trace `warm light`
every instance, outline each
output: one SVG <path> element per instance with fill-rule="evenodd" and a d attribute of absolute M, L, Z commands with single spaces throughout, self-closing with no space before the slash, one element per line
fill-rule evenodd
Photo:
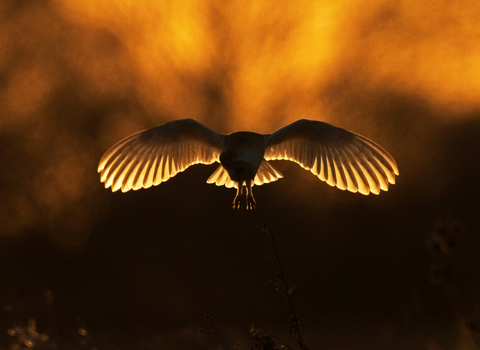
<path fill-rule="evenodd" d="M 327 121 L 335 117 L 326 113 L 329 101 L 321 93 L 338 74 L 347 76 L 366 89 L 386 88 L 403 93 L 416 93 L 429 101 L 440 110 L 447 108 L 456 115 L 479 105 L 480 75 L 478 42 L 480 30 L 477 20 L 480 15 L 479 7 L 470 2 L 425 3 L 412 0 L 395 3 L 378 0 L 365 4 L 358 1 L 323 2 L 304 0 L 295 3 L 273 1 L 230 3 L 211 1 L 161 1 L 145 0 L 141 2 L 104 0 L 86 3 L 78 0 L 57 0 L 59 7 L 68 19 L 89 27 L 101 27 L 118 37 L 122 50 L 128 50 L 116 58 L 123 61 L 124 69 L 135 76 L 133 84 L 145 107 L 152 112 L 162 110 L 177 118 L 191 117 L 202 121 L 210 112 L 205 105 L 205 85 L 209 80 L 223 90 L 229 127 L 233 130 L 254 129 L 260 132 L 271 132 L 272 116 L 276 127 L 302 117 L 319 117 Z"/>
<path fill-rule="evenodd" d="M 0 22 L 0 127 L 15 151 L 23 154 L 22 160 L 14 159 L 5 168 L 19 170 L 6 173 L 6 182 L 13 185 L 1 192 L 7 206 L 0 216 L 5 233 L 14 234 L 41 221 L 45 227 L 58 222 L 76 232 L 94 220 L 86 204 L 91 193 L 85 183 L 97 183 L 96 174 L 89 172 L 98 161 L 98 154 L 119 140 L 133 133 L 174 119 L 193 118 L 224 134 L 240 130 L 269 133 L 300 118 L 317 119 L 357 131 L 376 140 L 389 149 L 389 131 L 384 132 L 378 120 L 391 118 L 394 111 L 406 100 L 428 113 L 430 117 L 453 121 L 477 116 L 480 105 L 480 24 L 480 5 L 470 0 L 429 2 L 412 0 L 393 2 L 384 0 L 296 1 L 258 1 L 226 2 L 218 0 L 185 0 L 173 1 L 151 0 L 54 0 L 49 2 L 33 2 L 20 6 L 0 6 L 9 20 Z M 362 166 L 340 179 L 339 186 L 366 192 L 368 187 L 378 191 L 387 186 L 388 182 L 376 184 L 369 175 L 353 183 Z M 330 183 L 329 177 L 342 172 L 343 166 L 326 164 L 315 170 Z M 396 158 L 400 151 L 414 154 L 416 145 L 406 140 L 391 151 Z M 433 159 L 433 150 L 426 150 L 414 158 L 419 165 L 426 159 Z"/>

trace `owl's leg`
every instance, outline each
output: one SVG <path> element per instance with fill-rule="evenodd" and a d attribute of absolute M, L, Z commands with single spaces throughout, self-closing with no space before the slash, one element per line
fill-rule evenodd
<path fill-rule="evenodd" d="M 241 207 L 241 198 L 243 194 L 243 184 L 239 183 L 238 182 L 237 192 L 233 202 L 233 209 L 237 211 L 240 211 Z"/>
<path fill-rule="evenodd" d="M 254 210 L 256 206 L 256 202 L 253 196 L 252 187 L 252 180 L 247 180 L 246 183 L 246 207 L 247 211 L 252 211 Z"/>

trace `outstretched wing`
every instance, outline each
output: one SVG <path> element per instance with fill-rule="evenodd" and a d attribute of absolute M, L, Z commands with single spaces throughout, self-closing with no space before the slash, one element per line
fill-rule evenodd
<path fill-rule="evenodd" d="M 116 191 L 120 189 L 124 192 L 154 186 L 166 181 L 178 173 L 183 171 L 191 165 L 200 163 L 209 164 L 218 161 L 223 145 L 223 137 L 210 129 L 191 119 L 185 119 L 167 123 L 132 135 L 119 142 L 108 150 L 101 159 L 98 166 L 98 170 L 101 174 L 101 182 L 105 183 L 106 188 L 111 187 L 112 191 Z"/>
<path fill-rule="evenodd" d="M 388 183 L 395 184 L 395 175 L 399 174 L 397 164 L 391 155 L 376 143 L 362 136 L 323 122 L 306 120 L 303 119 L 295 122 L 270 135 L 267 140 L 265 154 L 265 160 L 283 159 L 293 161 L 314 174 L 321 180 L 342 190 L 346 189 L 352 192 L 359 192 L 365 195 L 370 193 L 379 194 L 380 190 L 388 191 Z"/>

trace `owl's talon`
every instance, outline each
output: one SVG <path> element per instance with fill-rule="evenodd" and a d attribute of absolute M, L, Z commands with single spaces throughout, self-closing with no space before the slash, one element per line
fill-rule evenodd
<path fill-rule="evenodd" d="M 233 209 L 238 212 L 239 210 L 240 212 L 241 206 L 241 198 L 239 197 L 235 197 L 235 198 L 233 202 Z"/>

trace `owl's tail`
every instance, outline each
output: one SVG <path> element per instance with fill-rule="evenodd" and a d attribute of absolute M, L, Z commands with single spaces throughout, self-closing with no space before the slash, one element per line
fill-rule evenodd
<path fill-rule="evenodd" d="M 252 185 L 261 185 L 265 183 L 273 182 L 283 177 L 282 173 L 279 171 L 271 164 L 265 160 L 263 160 L 260 165 L 253 182 Z M 208 178 L 207 183 L 210 184 L 214 184 L 218 186 L 224 186 L 228 188 L 238 188 L 238 184 L 230 178 L 227 171 L 222 167 L 224 166 L 220 165 L 219 166 L 212 175 Z"/>

